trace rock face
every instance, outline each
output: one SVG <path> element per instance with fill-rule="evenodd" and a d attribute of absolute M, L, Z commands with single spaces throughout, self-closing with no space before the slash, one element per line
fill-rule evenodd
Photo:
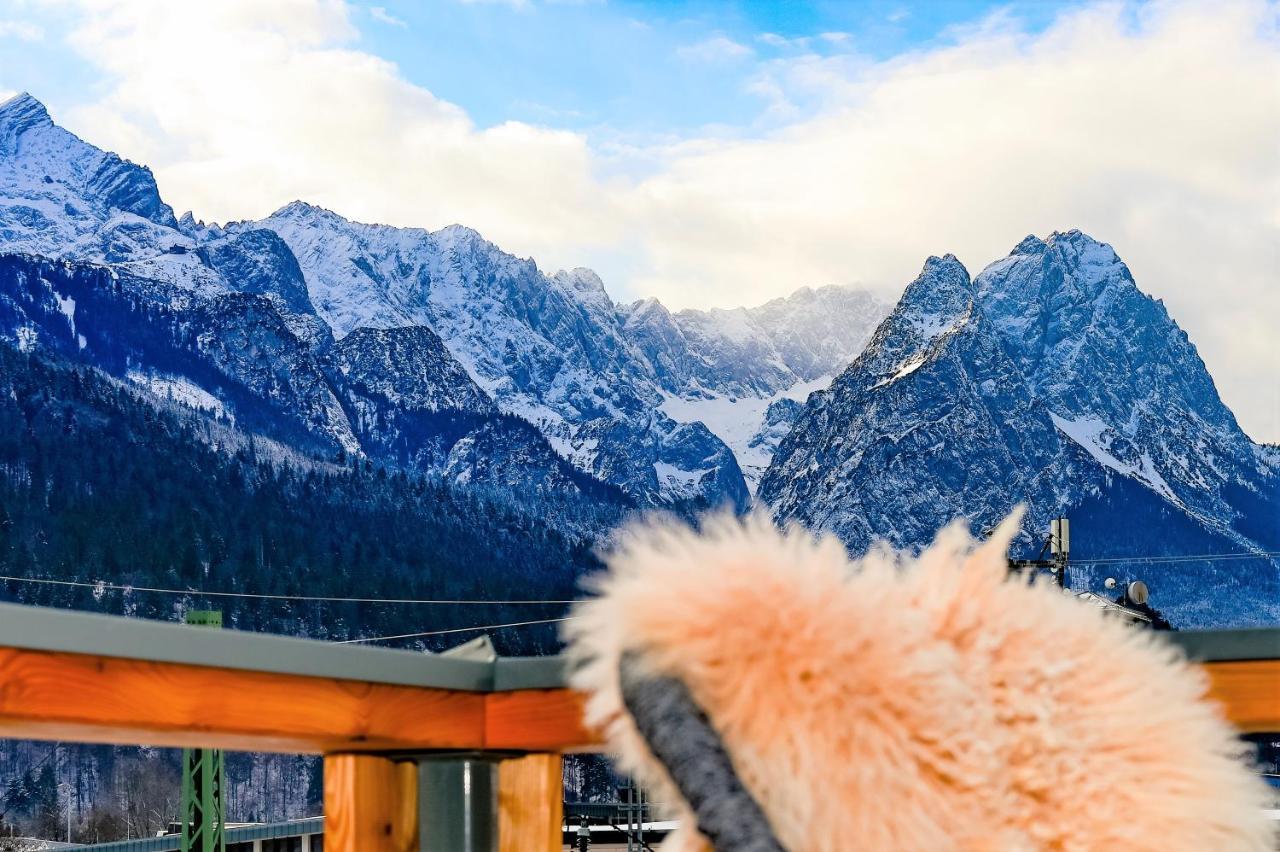
<path fill-rule="evenodd" d="M 973 280 L 955 257 L 931 258 L 862 354 L 827 390 L 814 394 L 774 457 L 758 492 L 780 520 L 794 520 L 835 533 L 853 550 L 864 550 L 881 537 L 899 546 L 918 547 L 949 519 L 962 516 L 980 533 L 1020 502 L 1028 505 L 1024 547 L 1038 550 L 1050 517 L 1072 517 L 1076 583 L 1089 588 L 1110 573 L 1144 578 L 1162 607 L 1183 624 L 1273 622 L 1280 617 L 1276 559 L 1169 563 L 1109 561 L 1174 554 L 1256 553 L 1280 549 L 1280 475 L 1266 452 L 1246 437 L 1221 401 L 1194 347 L 1159 302 L 1143 294 L 1111 247 L 1073 230 L 1041 240 L 1031 236 Z"/>

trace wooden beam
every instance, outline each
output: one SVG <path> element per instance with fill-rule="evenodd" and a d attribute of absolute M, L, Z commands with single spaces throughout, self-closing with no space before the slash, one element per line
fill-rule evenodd
<path fill-rule="evenodd" d="M 113 657 L 0 647 L 0 737 L 87 742 L 308 753 L 420 751 L 447 749 L 539 752 L 587 751 L 600 748 L 602 737 L 582 724 L 584 696 L 564 688 L 485 693 Z M 1227 718 L 1246 732 L 1280 731 L 1280 660 L 1242 660 L 1205 663 L 1213 697 L 1224 705 Z"/>
<path fill-rule="evenodd" d="M 1246 733 L 1265 733 L 1280 732 L 1280 660 L 1252 660 L 1248 661 L 1214 662 L 1204 664 L 1210 678 L 1210 696 L 1222 704 L 1228 720 Z"/>
<path fill-rule="evenodd" d="M 505 760 L 498 764 L 499 852 L 559 852 L 563 846 L 563 794 L 562 757 L 557 754 L 532 754 L 523 757 Z"/>
<path fill-rule="evenodd" d="M 603 743 L 601 735 L 583 724 L 584 694 L 566 689 L 546 689 L 491 693 L 486 696 L 485 723 L 485 745 L 492 750 L 511 750 L 541 752 L 591 751 L 599 749 Z"/>
<path fill-rule="evenodd" d="M 233 750 L 307 753 L 484 748 L 484 694 L 218 668 L 67 653 L 0 648 L 0 737 L 180 747 L 219 747 Z"/>
<path fill-rule="evenodd" d="M 342 754 L 325 756 L 324 765 L 325 848 L 330 852 L 416 852 L 419 846 L 418 827 L 417 764 L 413 762 L 397 762 L 375 755 Z"/>

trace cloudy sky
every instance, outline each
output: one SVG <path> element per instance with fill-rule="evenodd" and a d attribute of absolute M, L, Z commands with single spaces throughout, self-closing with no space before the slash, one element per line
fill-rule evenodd
<path fill-rule="evenodd" d="M 57 120 L 89 140 L 155 168 L 165 200 L 206 220 L 260 217 L 298 197 L 356 219 L 435 228 L 458 221 L 548 269 L 591 265 L 620 300 L 656 294 L 672 307 L 753 304 L 807 285 L 850 282 L 895 297 L 928 255 L 954 251 L 975 273 L 1027 235 L 1078 227 L 1114 245 L 1146 291 L 1162 299 L 1192 337 L 1245 429 L 1258 439 L 1280 441 L 1280 2 L 1262 0 L 1030 3 L 950 2 L 549 2 L 545 0 L 441 0 L 367 5 L 337 0 L 166 2 L 162 0 L 0 0 L 0 96 L 25 89 L 47 103 Z"/>

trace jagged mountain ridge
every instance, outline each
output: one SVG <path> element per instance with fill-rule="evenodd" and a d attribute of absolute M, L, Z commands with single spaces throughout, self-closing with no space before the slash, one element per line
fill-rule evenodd
<path fill-rule="evenodd" d="M 1021 501 L 1029 506 L 1022 546 L 1035 551 L 1050 518 L 1064 512 L 1075 519 L 1073 550 L 1082 560 L 1076 579 L 1086 587 L 1101 580 L 1103 568 L 1084 565 L 1084 558 L 1252 552 L 1280 549 L 1280 471 L 1242 431 L 1225 407 L 1194 347 L 1159 302 L 1143 294 L 1111 247 L 1073 230 L 1042 240 L 1031 236 L 973 280 L 955 257 L 931 258 L 859 358 L 824 391 L 813 395 L 761 481 L 760 494 L 778 518 L 833 532 L 856 552 L 883 538 L 898 546 L 920 547 L 943 522 L 962 516 L 981 533 Z M 1136 564 L 1111 566 L 1116 572 L 1142 573 L 1163 606 L 1186 625 L 1272 623 L 1280 617 L 1280 563 L 1262 558 L 1252 563 L 1188 563 L 1174 572 Z M 1231 608 L 1214 600 L 1231 593 Z"/>
<path fill-rule="evenodd" d="M 798 384 L 835 375 L 861 351 L 875 325 L 889 308 L 868 292 L 848 287 L 829 286 L 816 289 L 807 287 L 754 308 L 669 311 L 660 301 L 651 298 L 620 307 L 628 336 L 640 347 L 648 361 L 658 366 L 661 389 L 675 395 L 691 397 L 707 396 L 771 397 Z"/>
<path fill-rule="evenodd" d="M 813 375 L 813 365 L 843 361 L 838 325 L 867 326 L 857 315 L 873 301 L 840 288 L 823 288 L 821 309 L 813 310 L 814 290 L 797 293 L 794 312 L 783 299 L 757 309 L 754 333 L 766 346 L 725 347 L 732 311 L 699 322 L 694 311 L 677 315 L 691 332 L 678 348 L 699 370 L 673 373 L 643 351 L 626 328 L 634 313 L 613 303 L 596 274 L 580 269 L 545 276 L 532 261 L 509 256 L 471 230 L 456 225 L 435 232 L 356 223 L 300 201 L 287 205 L 264 221 L 205 226 L 188 214 L 178 220 L 161 198 L 151 171 L 101 151 L 54 124 L 43 106 L 27 94 L 0 105 L 0 249 L 108 265 L 141 298 L 150 289 L 176 309 L 190 309 L 194 299 L 254 295 L 269 301 L 284 326 L 321 364 L 333 363 L 329 350 L 357 329 L 429 328 L 441 338 L 445 350 L 503 413 L 531 421 L 561 455 L 581 471 L 617 484 L 642 502 L 746 503 L 749 496 L 733 449 L 689 411 L 664 405 L 671 399 L 759 398 L 761 411 L 776 394 Z M 145 364 L 138 374 L 163 369 Z"/>
<path fill-rule="evenodd" d="M 305 272 L 317 310 L 340 338 L 358 327 L 392 328 L 415 323 L 435 329 L 473 378 L 506 411 L 535 423 L 565 457 L 583 470 L 620 486 L 638 498 L 692 499 L 714 504 L 724 499 L 745 506 L 746 491 L 732 453 L 703 426 L 684 427 L 657 411 L 653 371 L 624 337 L 612 303 L 595 274 L 582 270 L 547 277 L 532 261 L 508 255 L 470 229 L 455 225 L 435 232 L 353 222 L 321 208 L 295 201 L 261 222 L 230 224 L 232 234 L 244 228 L 268 228 L 287 242 Z"/>

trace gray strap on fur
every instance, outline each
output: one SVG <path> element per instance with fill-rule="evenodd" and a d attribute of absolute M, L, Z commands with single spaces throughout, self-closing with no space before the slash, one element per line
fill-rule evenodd
<path fill-rule="evenodd" d="M 628 652 L 621 658 L 620 675 L 623 701 L 652 753 L 664 766 L 680 792 L 695 814 L 698 830 L 718 852 L 786 852 L 776 838 L 765 814 L 738 777 L 721 739 L 684 684 L 678 678 L 644 675 L 634 652 Z"/>

